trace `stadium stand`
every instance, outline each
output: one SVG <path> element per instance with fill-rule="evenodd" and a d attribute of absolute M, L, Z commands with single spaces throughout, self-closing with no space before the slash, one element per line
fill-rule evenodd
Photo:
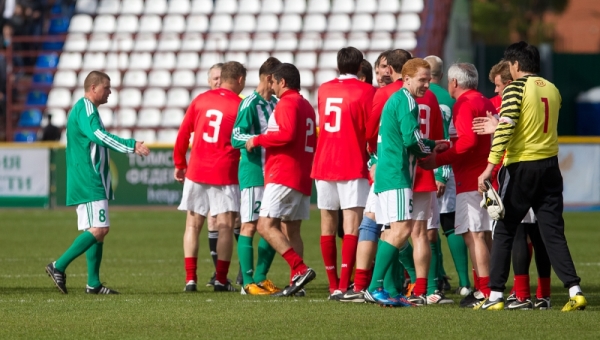
<path fill-rule="evenodd" d="M 257 83 L 258 68 L 270 54 L 285 62 L 292 62 L 300 69 L 304 95 L 316 106 L 316 88 L 322 83 L 336 77 L 336 52 L 341 47 L 351 45 L 361 49 L 371 63 L 381 51 L 391 48 L 415 49 L 421 21 L 420 16 L 424 6 L 423 0 L 246 0 L 242 1 L 228 0 L 78 0 L 65 37 L 64 48 L 58 59 L 52 85 L 44 101 L 45 92 L 31 94 L 38 105 L 44 106 L 53 113 L 53 123 L 62 128 L 66 122 L 64 113 L 81 94 L 83 79 L 93 69 L 106 71 L 111 77 L 113 90 L 109 102 L 103 107 L 102 116 L 108 129 L 142 138 L 147 142 L 173 143 L 182 114 L 193 97 L 207 89 L 207 71 L 214 63 L 234 60 L 244 63 L 248 69 L 247 87 L 242 94 L 250 94 Z"/>

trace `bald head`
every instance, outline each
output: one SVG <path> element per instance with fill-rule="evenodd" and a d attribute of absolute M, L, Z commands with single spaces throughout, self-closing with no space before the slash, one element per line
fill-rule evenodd
<path fill-rule="evenodd" d="M 428 62 L 430 64 L 431 68 L 431 78 L 432 76 L 431 82 L 438 84 L 441 80 L 443 76 L 443 63 L 442 59 L 436 56 L 432 55 L 424 58 L 424 60 Z"/>

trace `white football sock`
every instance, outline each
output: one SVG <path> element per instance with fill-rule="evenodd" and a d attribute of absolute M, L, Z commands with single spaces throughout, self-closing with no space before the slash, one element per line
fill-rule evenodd
<path fill-rule="evenodd" d="M 491 291 L 490 293 L 489 300 L 491 301 L 495 301 L 499 299 L 503 298 L 503 293 L 501 292 Z"/>
<path fill-rule="evenodd" d="M 577 293 L 581 293 L 582 291 L 579 285 L 574 286 L 569 288 L 569 293 L 570 297 L 574 297 Z"/>

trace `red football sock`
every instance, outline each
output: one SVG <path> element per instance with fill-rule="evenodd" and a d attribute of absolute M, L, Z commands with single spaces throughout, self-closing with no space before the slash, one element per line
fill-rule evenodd
<path fill-rule="evenodd" d="M 358 292 L 368 288 L 368 287 L 370 283 L 370 270 L 356 269 L 354 285 L 354 291 Z"/>
<path fill-rule="evenodd" d="M 530 241 L 527 245 L 528 247 L 529 263 L 530 265 L 531 263 L 533 252 L 533 245 Z"/>
<path fill-rule="evenodd" d="M 338 289 L 339 284 L 339 280 L 337 274 L 337 252 L 335 235 L 323 235 L 320 240 L 321 250 L 322 255 L 329 283 L 329 290 L 331 294 L 333 291 Z"/>
<path fill-rule="evenodd" d="M 227 261 L 217 260 L 216 273 L 216 280 L 223 284 L 227 284 L 227 276 L 230 264 L 230 261 Z"/>
<path fill-rule="evenodd" d="M 290 267 L 291 271 L 291 277 L 292 277 L 297 274 L 303 274 L 308 268 L 303 262 L 302 258 L 292 249 L 294 248 L 290 248 L 285 252 L 282 255 Z"/>
<path fill-rule="evenodd" d="M 538 285 L 536 294 L 537 298 L 546 298 L 550 297 L 551 293 L 550 285 L 551 281 L 551 278 L 547 277 L 549 278 L 538 278 Z"/>
<path fill-rule="evenodd" d="M 413 290 L 413 295 L 418 296 L 425 294 L 427 291 L 427 278 L 417 278 Z"/>
<path fill-rule="evenodd" d="M 356 253 L 358 240 L 358 236 L 346 234 L 348 235 L 344 235 L 342 249 L 342 257 L 341 270 L 340 281 L 338 287 L 338 289 L 344 292 L 348 289 L 350 279 L 355 264 L 356 258 Z"/>
<path fill-rule="evenodd" d="M 483 293 L 485 297 L 489 297 L 491 289 L 490 288 L 488 285 L 489 283 L 489 276 L 485 276 L 487 277 L 479 277 L 478 279 L 479 287 L 478 289 Z"/>
<path fill-rule="evenodd" d="M 479 290 L 479 279 L 475 269 L 473 268 L 472 270 L 474 286 L 475 291 Z"/>
<path fill-rule="evenodd" d="M 516 296 L 520 301 L 523 301 L 530 298 L 531 297 L 530 293 L 530 289 L 529 282 L 530 279 L 528 274 L 524 275 L 515 275 L 514 278 L 514 288 Z"/>
<path fill-rule="evenodd" d="M 184 266 L 186 273 L 186 282 L 190 281 L 194 281 L 197 282 L 197 273 L 196 275 L 197 267 L 197 257 L 185 257 L 184 260 Z"/>

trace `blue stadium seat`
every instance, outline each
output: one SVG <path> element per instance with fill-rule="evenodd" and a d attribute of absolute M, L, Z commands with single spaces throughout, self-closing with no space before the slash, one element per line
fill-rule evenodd
<path fill-rule="evenodd" d="M 21 142 L 28 143 L 35 142 L 37 139 L 37 135 L 35 132 L 29 131 L 20 131 L 15 134 L 14 141 L 17 142 Z"/>
<path fill-rule="evenodd" d="M 42 119 L 42 112 L 38 109 L 30 109 L 21 113 L 20 118 L 18 122 L 18 126 L 21 127 L 39 127 L 41 123 Z"/>
<path fill-rule="evenodd" d="M 50 53 L 48 54 L 43 54 L 39 56 L 38 56 L 36 64 L 37 69 L 38 68 L 56 68 L 58 63 L 58 54 L 54 53 Z"/>
<path fill-rule="evenodd" d="M 50 24 L 49 30 L 49 34 L 54 35 L 59 34 L 63 34 L 67 33 L 69 25 L 69 18 L 65 17 L 63 17 L 59 18 L 51 19 Z"/>
<path fill-rule="evenodd" d="M 33 90 L 35 91 L 30 91 L 27 96 L 26 105 L 30 105 L 34 106 L 39 105 L 46 105 L 46 104 L 48 97 L 47 93 L 37 90 Z"/>
<path fill-rule="evenodd" d="M 37 85 L 46 85 L 51 86 L 53 83 L 53 74 L 51 73 L 45 72 L 47 73 L 37 73 L 33 75 L 33 83 Z"/>
<path fill-rule="evenodd" d="M 45 42 L 43 43 L 42 44 L 42 49 L 48 51 L 53 51 L 60 50 L 62 51 L 64 47 L 64 42 Z"/>

